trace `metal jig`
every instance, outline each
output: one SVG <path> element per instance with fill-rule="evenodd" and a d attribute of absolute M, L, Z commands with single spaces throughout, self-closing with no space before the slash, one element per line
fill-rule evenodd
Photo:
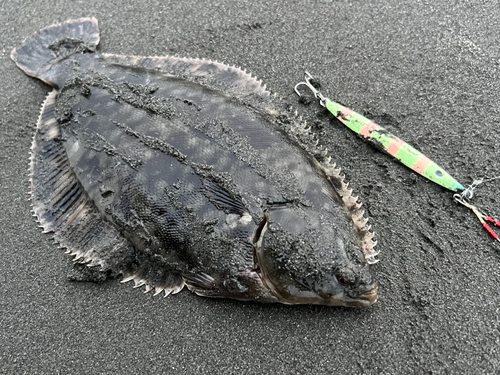
<path fill-rule="evenodd" d="M 483 178 L 475 180 L 466 188 L 445 171 L 434 162 L 405 142 L 391 134 L 384 128 L 356 112 L 333 101 L 321 93 L 311 82 L 314 78 L 310 73 L 306 71 L 304 81 L 295 85 L 294 90 L 299 97 L 303 96 L 298 88 L 302 85 L 307 86 L 312 92 L 315 98 L 319 100 L 319 104 L 324 107 L 340 121 L 364 139 L 376 145 L 379 150 L 381 148 L 387 153 L 392 156 L 406 166 L 430 180 L 456 193 L 452 196 L 456 202 L 472 210 L 478 218 L 483 226 L 495 240 L 500 241 L 500 236 L 496 234 L 487 222 L 488 222 L 500 228 L 500 221 L 490 216 L 483 213 L 475 206 L 470 203 L 470 199 L 474 196 L 474 192 L 477 187 L 482 184 L 493 180 L 500 179 L 500 176 L 489 178 Z"/>
<path fill-rule="evenodd" d="M 311 82 L 314 79 L 312 75 L 306 71 L 305 74 L 305 80 L 295 85 L 294 89 L 298 96 L 302 96 L 298 88 L 302 85 L 306 85 L 318 100 L 320 105 L 326 107 L 336 118 L 361 137 L 375 145 L 378 149 L 382 148 L 387 153 L 406 166 L 430 180 L 446 188 L 455 192 L 466 189 L 461 184 L 442 168 L 423 154 L 407 143 L 388 132 L 386 129 L 352 110 L 324 96 L 315 88 Z"/>

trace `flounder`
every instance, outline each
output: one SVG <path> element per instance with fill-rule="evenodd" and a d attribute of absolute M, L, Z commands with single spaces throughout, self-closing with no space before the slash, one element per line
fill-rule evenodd
<path fill-rule="evenodd" d="M 12 51 L 11 57 L 26 74 L 40 79 L 54 88 L 43 104 L 33 142 L 30 168 L 33 210 L 45 232 L 53 232 L 55 240 L 77 261 L 145 287 L 146 292 L 174 294 L 186 287 L 198 295 L 268 302 L 354 306 L 368 306 L 377 301 L 377 288 L 369 271 L 369 264 L 375 262 L 374 242 L 360 206 L 335 166 L 302 121 L 260 82 L 241 69 L 214 61 L 177 57 L 140 57 L 98 53 L 99 32 L 96 18 L 80 18 L 45 28 L 26 40 L 22 46 Z"/>

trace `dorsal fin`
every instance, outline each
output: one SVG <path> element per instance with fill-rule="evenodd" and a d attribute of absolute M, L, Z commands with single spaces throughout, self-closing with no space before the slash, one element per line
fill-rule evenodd
<path fill-rule="evenodd" d="M 107 63 L 159 71 L 192 81 L 236 97 L 241 98 L 254 94 L 258 96 L 267 97 L 271 94 L 260 81 L 242 69 L 234 66 L 229 66 L 221 62 L 203 59 L 172 56 L 156 57 L 127 56 L 111 54 L 101 54 Z"/>

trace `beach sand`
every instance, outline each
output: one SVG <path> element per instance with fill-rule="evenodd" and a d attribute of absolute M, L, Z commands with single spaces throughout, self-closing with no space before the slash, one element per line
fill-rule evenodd
<path fill-rule="evenodd" d="M 454 203 L 451 192 L 419 176 L 357 137 L 316 103 L 301 105 L 292 89 L 307 70 L 321 81 L 323 93 L 374 120 L 433 159 L 464 185 L 479 177 L 500 175 L 498 122 L 500 95 L 499 65 L 500 11 L 493 1 L 479 6 L 468 2 L 430 1 L 306 1 L 296 2 L 238 1 L 201 2 L 192 0 L 139 2 L 130 0 L 69 2 L 7 1 L 0 4 L 0 69 L 3 78 L 0 93 L 0 317 L 0 374 L 215 374 L 408 374 L 495 373 L 500 371 L 500 243 L 489 237 L 471 211 Z M 27 167 L 31 141 L 41 104 L 51 88 L 21 72 L 9 58 L 10 51 L 33 33 L 50 24 L 84 16 L 99 18 L 102 52 L 146 56 L 173 54 L 218 60 L 247 69 L 303 115 L 344 172 L 368 213 L 378 244 L 380 262 L 371 268 L 379 283 L 379 301 L 371 308 L 359 309 L 313 306 L 271 305 L 201 298 L 186 290 L 164 300 L 110 279 L 101 284 L 69 281 L 73 263 L 37 225 L 30 210 Z M 474 202 L 487 211 L 500 216 L 500 182 L 494 181 L 478 189 Z"/>

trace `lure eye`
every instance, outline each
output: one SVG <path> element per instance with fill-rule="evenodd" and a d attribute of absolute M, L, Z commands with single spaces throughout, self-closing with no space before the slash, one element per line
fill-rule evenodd
<path fill-rule="evenodd" d="M 340 285 L 345 286 L 349 285 L 350 284 L 350 280 L 343 276 L 338 276 L 337 279 Z"/>

